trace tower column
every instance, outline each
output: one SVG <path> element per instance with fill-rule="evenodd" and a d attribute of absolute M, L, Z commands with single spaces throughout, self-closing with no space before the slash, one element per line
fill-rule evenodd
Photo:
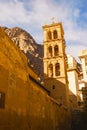
<path fill-rule="evenodd" d="M 47 45 L 44 45 L 44 58 L 48 57 L 47 56 Z"/>
<path fill-rule="evenodd" d="M 52 41 L 54 39 L 53 35 L 53 31 L 51 32 L 52 34 Z"/>
<path fill-rule="evenodd" d="M 45 32 L 44 30 L 44 43 L 47 39 L 46 30 Z"/>
<path fill-rule="evenodd" d="M 52 44 L 52 55 L 54 58 L 54 46 Z"/>
<path fill-rule="evenodd" d="M 53 61 L 53 77 L 55 77 L 55 63 Z"/>

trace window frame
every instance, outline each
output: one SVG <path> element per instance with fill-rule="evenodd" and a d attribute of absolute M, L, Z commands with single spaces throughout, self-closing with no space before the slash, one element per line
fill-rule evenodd
<path fill-rule="evenodd" d="M 53 38 L 56 39 L 58 38 L 58 34 L 57 30 L 54 30 L 53 33 Z"/>
<path fill-rule="evenodd" d="M 60 76 L 60 63 L 56 63 L 55 66 L 55 76 Z"/>
<path fill-rule="evenodd" d="M 59 52 L 59 48 L 58 45 L 55 45 L 54 48 L 54 56 L 58 56 Z"/>
<path fill-rule="evenodd" d="M 52 63 L 48 65 L 48 77 L 53 77 L 53 64 Z"/>
<path fill-rule="evenodd" d="M 5 108 L 5 93 L 0 91 L 0 109 Z"/>

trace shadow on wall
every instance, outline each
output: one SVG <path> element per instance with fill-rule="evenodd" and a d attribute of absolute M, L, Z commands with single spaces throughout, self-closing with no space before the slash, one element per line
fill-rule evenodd
<path fill-rule="evenodd" d="M 64 122 L 65 124 L 63 124 L 60 118 L 60 123 L 58 120 L 58 124 L 56 121 L 53 126 L 53 120 L 47 117 L 48 118 L 40 118 L 39 116 L 39 119 L 36 115 L 36 117 L 34 116 L 26 115 L 24 116 L 20 114 L 18 115 L 15 111 L 9 110 L 8 111 L 0 112 L 0 130 L 46 130 L 50 129 L 51 130 L 56 130 L 54 129 L 59 130 L 63 130 L 63 129 L 67 130 L 66 126 L 64 125 L 67 123 L 66 121 Z M 57 124 L 55 127 L 55 123 Z"/>
<path fill-rule="evenodd" d="M 17 114 L 15 111 L 10 110 L 6 111 L 8 110 L 4 111 L 6 110 L 0 110 L 0 130 L 22 130 L 26 129 L 27 130 L 27 126 L 29 130 L 29 126 L 26 125 L 25 117 L 18 115 Z"/>
<path fill-rule="evenodd" d="M 73 93 L 70 89 L 69 91 L 68 85 L 64 84 L 63 82 L 64 78 L 62 78 L 59 76 L 60 77 L 55 78 L 51 77 L 48 77 L 45 73 L 44 76 L 45 77 L 44 80 L 44 85 L 46 88 L 46 89 L 50 91 L 50 96 L 56 100 L 62 105 L 66 105 L 66 101 L 69 100 L 69 104 L 71 109 L 76 108 L 78 104 L 77 100 L 77 96 L 74 94 Z M 58 81 L 57 79 L 57 78 L 58 78 Z"/>
<path fill-rule="evenodd" d="M 43 46 L 42 45 L 38 45 L 37 43 L 37 52 L 34 53 L 36 54 L 34 54 L 27 52 L 26 55 L 29 61 L 28 63 L 32 66 L 33 70 L 36 71 L 36 72 L 39 76 L 40 77 L 40 81 L 43 81 Z"/>
<path fill-rule="evenodd" d="M 60 103 L 64 105 L 66 105 L 66 104 L 67 98 L 66 100 L 68 92 L 66 85 L 67 84 L 65 84 L 59 80 L 61 80 L 61 76 L 59 79 L 59 76 L 57 80 L 57 78 L 49 77 L 45 74 L 44 75 L 45 79 L 44 77 L 44 85 L 46 88 L 47 89 L 50 91 L 50 96 L 56 100 Z M 63 78 L 62 81 L 64 80 Z"/>
<path fill-rule="evenodd" d="M 2 72 L 0 76 L 0 80 L 1 84 L 0 90 L 6 95 L 5 98 L 5 108 L 1 109 L 0 107 L 0 130 L 56 130 L 54 129 L 63 130 L 68 130 L 68 120 L 67 109 L 64 108 L 58 104 L 48 96 L 47 91 L 43 90 L 40 85 L 35 82 L 29 78 L 28 81 L 25 82 L 17 77 L 15 78 L 16 84 L 13 79 L 12 81 L 11 79 L 11 83 L 9 87 L 8 74 L 10 73 L 3 68 L 2 67 Z"/>
<path fill-rule="evenodd" d="M 70 89 L 69 91 L 69 98 L 70 106 L 71 110 L 73 110 L 77 108 L 80 108 L 80 98 L 79 95 L 77 99 L 77 96 L 74 94 L 73 93 Z"/>

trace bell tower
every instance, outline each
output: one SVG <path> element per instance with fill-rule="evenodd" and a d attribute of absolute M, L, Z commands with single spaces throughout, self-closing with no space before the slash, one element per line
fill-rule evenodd
<path fill-rule="evenodd" d="M 66 57 L 65 48 L 64 31 L 61 23 L 54 23 L 53 21 L 53 23 L 49 25 L 45 25 L 43 26 L 44 36 L 44 42 L 43 40 L 44 48 L 44 56 L 43 60 L 44 66 L 44 84 L 46 88 L 50 91 L 50 96 L 57 100 L 59 102 L 63 104 L 67 104 L 68 96 L 68 87 L 67 74 Z"/>

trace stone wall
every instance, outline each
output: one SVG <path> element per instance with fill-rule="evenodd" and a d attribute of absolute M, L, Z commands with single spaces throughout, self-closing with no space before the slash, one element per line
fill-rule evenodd
<path fill-rule="evenodd" d="M 47 94 L 47 92 L 38 87 L 38 85 L 34 82 L 33 82 L 30 80 L 31 83 L 28 97 L 29 98 L 28 107 L 28 112 L 29 116 L 28 117 L 30 124 L 29 124 L 31 129 L 34 130 L 68 130 L 69 125 L 68 118 L 68 112 L 67 108 L 66 108 L 60 104 L 58 103 Z"/>
<path fill-rule="evenodd" d="M 5 108 L 1 109 L 0 110 L 0 130 L 49 130 L 68 130 L 68 110 L 63 106 L 60 105 L 62 104 L 59 104 L 48 95 L 48 91 L 47 91 L 36 82 L 31 79 L 29 79 L 25 82 L 23 79 L 16 77 L 16 81 L 11 81 L 13 85 L 11 86 L 9 86 L 8 82 L 10 82 L 8 78 L 8 71 L 2 68 L 1 68 L 3 72 L 2 75 L 0 72 L 0 91 L 3 91 L 5 94 Z M 15 83 L 16 82 L 16 85 Z"/>

